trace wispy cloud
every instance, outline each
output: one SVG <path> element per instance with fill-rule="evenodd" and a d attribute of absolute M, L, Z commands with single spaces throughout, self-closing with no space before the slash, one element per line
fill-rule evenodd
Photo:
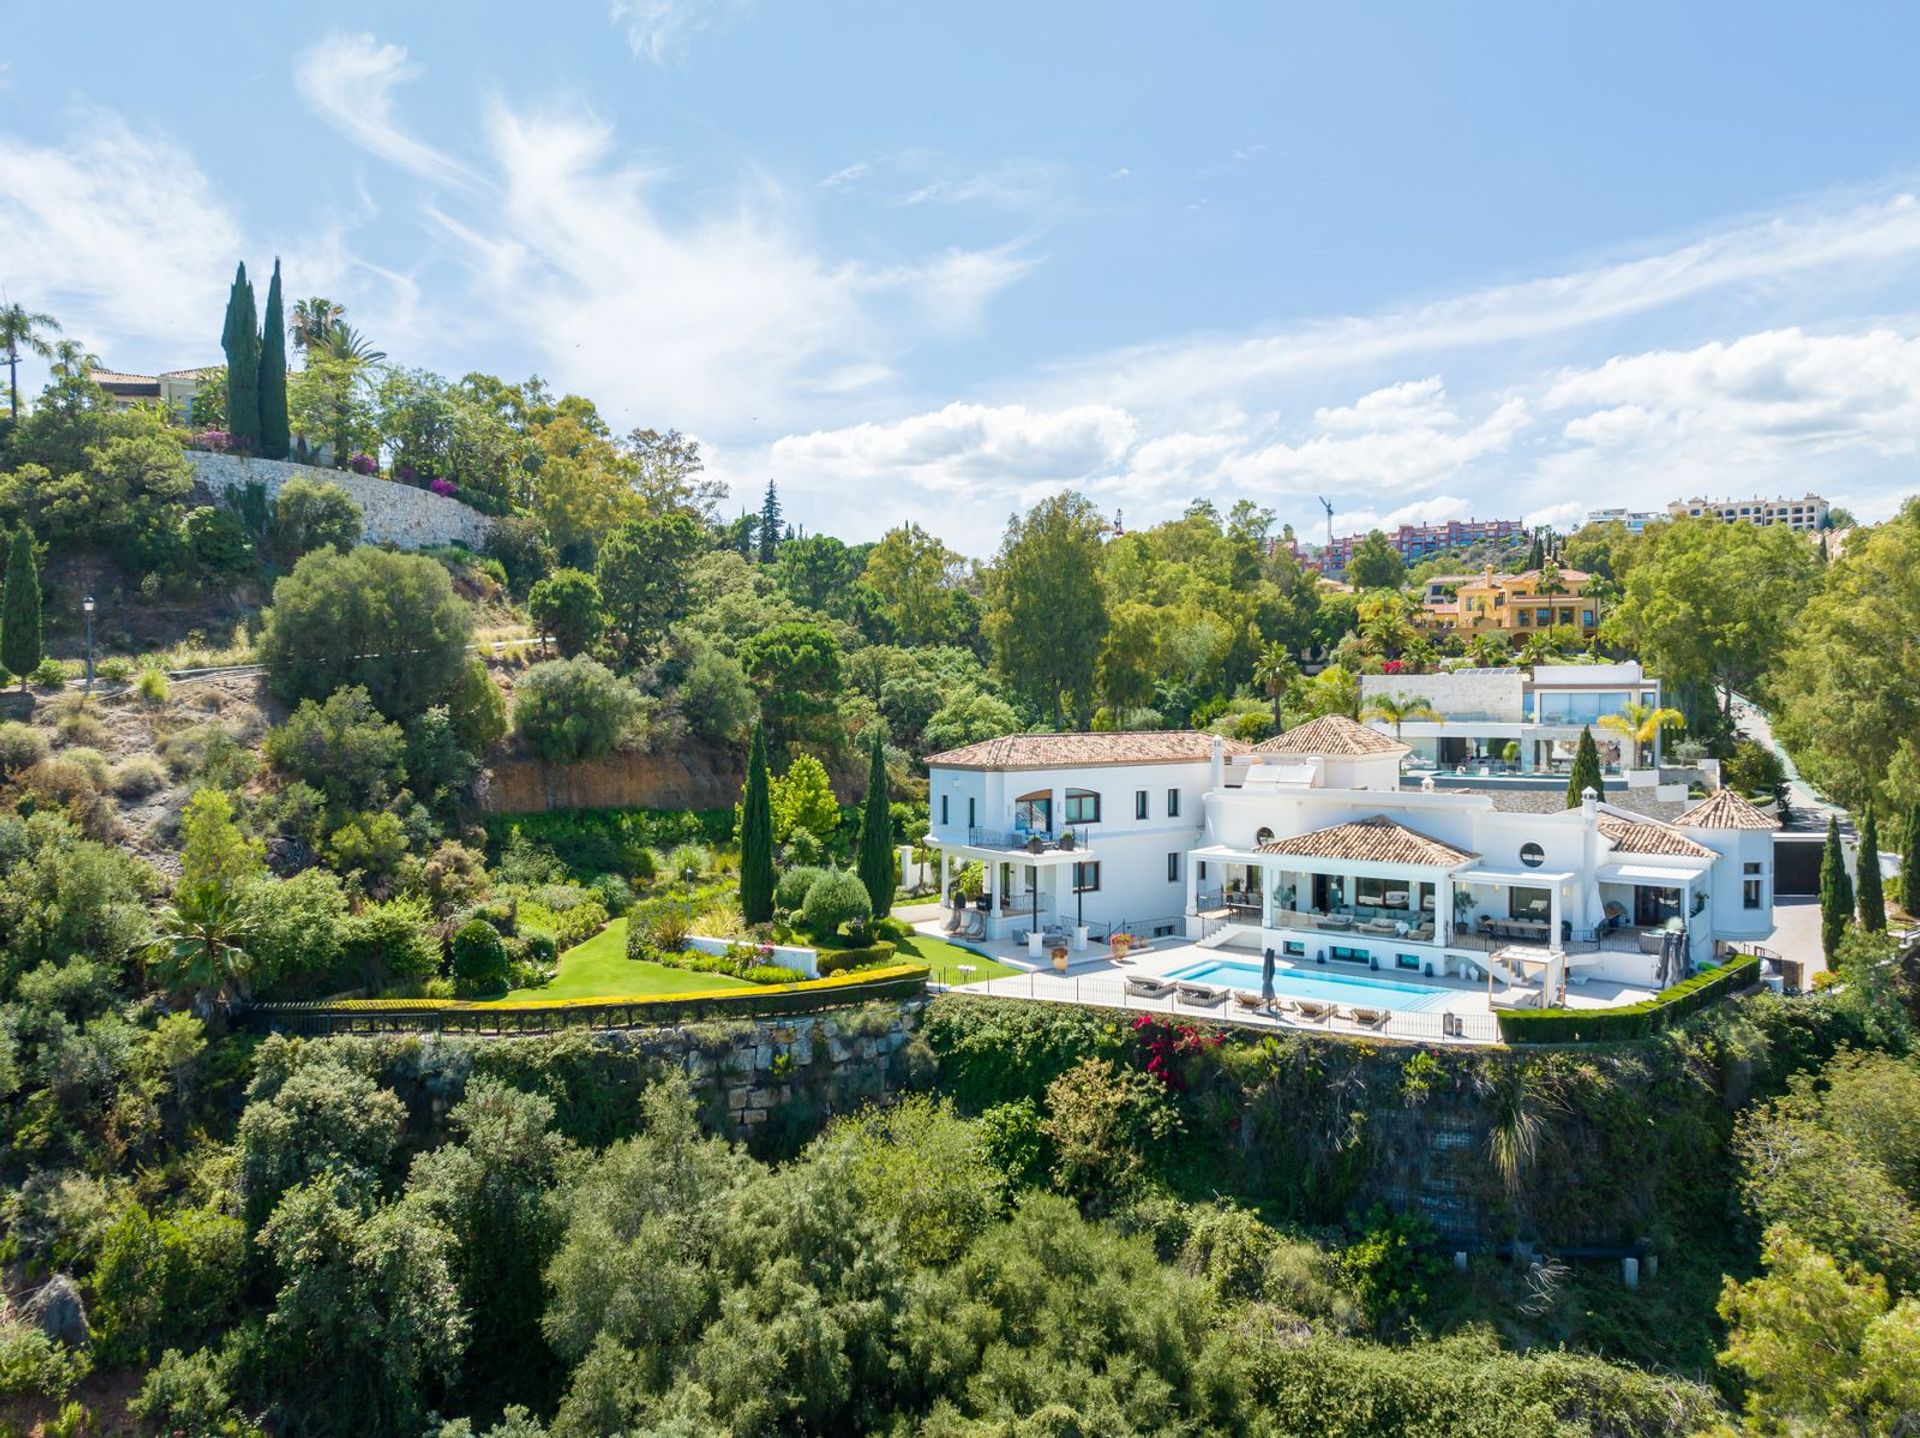
<path fill-rule="evenodd" d="M 299 54 L 294 65 L 294 84 L 305 102 L 321 118 L 362 149 L 425 177 L 465 188 L 473 187 L 474 175 L 450 157 L 414 136 L 394 116 L 394 90 L 422 73 L 403 46 L 381 42 L 369 33 L 333 35 Z"/>
<path fill-rule="evenodd" d="M 623 32 L 634 55 L 661 66 L 683 59 L 696 36 L 723 28 L 737 21 L 750 7 L 750 0 L 613 0 L 608 12 L 612 24 Z"/>

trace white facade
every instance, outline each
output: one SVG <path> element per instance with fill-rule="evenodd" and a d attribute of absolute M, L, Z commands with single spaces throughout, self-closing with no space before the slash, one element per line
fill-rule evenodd
<path fill-rule="evenodd" d="M 1569 772 L 1582 728 L 1592 727 L 1605 772 L 1616 773 L 1635 766 L 1625 737 L 1601 724 L 1606 716 L 1624 714 L 1629 703 L 1660 706 L 1660 681 L 1645 675 L 1637 661 L 1628 663 L 1465 669 L 1430 675 L 1360 675 L 1362 703 L 1381 695 L 1423 698 L 1442 717 L 1438 720 L 1407 720 L 1397 730 L 1386 720 L 1369 721 L 1376 732 L 1397 737 L 1412 752 L 1412 767 L 1473 774 L 1509 773 L 1544 774 Z M 1639 757 L 1658 766 L 1662 739 L 1657 734 L 1649 752 Z"/>
<path fill-rule="evenodd" d="M 1712 500 L 1701 498 L 1673 502 L 1668 507 L 1671 517 L 1714 517 L 1728 523 L 1783 524 L 1797 531 L 1812 532 L 1827 527 L 1829 503 L 1819 496 L 1809 494 L 1797 499 L 1768 499 L 1756 497 L 1742 499 Z"/>
<path fill-rule="evenodd" d="M 992 768 L 930 759 L 933 822 L 928 842 L 942 852 L 943 895 L 966 862 L 985 861 L 990 888 L 965 916 L 983 938 L 1090 928 L 1096 940 L 1111 929 L 1205 939 L 1221 931 L 1287 961 L 1515 980 L 1523 964 L 1547 975 L 1546 989 L 1588 977 L 1646 988 L 1670 983 L 1732 942 L 1764 937 L 1772 928 L 1771 821 L 1726 793 L 1668 824 L 1591 799 L 1579 807 L 1548 814 L 1500 811 L 1487 794 L 1400 787 L 1401 747 L 1347 720 L 1319 720 L 1313 742 L 1342 752 L 1254 749 L 1213 739 L 1210 757 L 1114 762 Z M 1067 828 L 1064 804 L 1077 794 L 1075 813 L 1099 817 Z"/>
<path fill-rule="evenodd" d="M 1587 520 L 1589 524 L 1620 523 L 1631 534 L 1641 534 L 1649 523 L 1668 521 L 1672 517 L 1667 511 L 1632 511 L 1625 508 L 1608 508 L 1588 512 Z"/>

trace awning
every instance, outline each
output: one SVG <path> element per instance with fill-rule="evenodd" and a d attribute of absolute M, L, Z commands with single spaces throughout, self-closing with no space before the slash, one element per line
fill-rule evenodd
<path fill-rule="evenodd" d="M 1509 871 L 1479 868 L 1456 871 L 1452 876 L 1454 883 L 1481 883 L 1511 887 L 1541 887 L 1567 881 L 1575 876 L 1572 871 L 1557 872 L 1538 870 Z"/>
<path fill-rule="evenodd" d="M 1702 876 L 1702 871 L 1646 864 L 1611 863 L 1598 867 L 1597 876 L 1601 881 L 1683 888 Z"/>

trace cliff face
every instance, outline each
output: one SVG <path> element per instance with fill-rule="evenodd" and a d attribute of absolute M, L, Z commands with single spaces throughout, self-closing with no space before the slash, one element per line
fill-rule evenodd
<path fill-rule="evenodd" d="M 739 755 L 689 747 L 672 753 L 615 754 L 600 760 L 571 765 L 550 764 L 534 759 L 506 758 L 489 765 L 480 800 L 485 813 L 514 814 L 573 808 L 712 809 L 729 807 L 739 799 L 745 768 Z"/>
<path fill-rule="evenodd" d="M 517 814 L 576 808 L 718 809 L 736 805 L 744 783 L 744 753 L 689 746 L 665 753 L 617 753 L 606 758 L 573 765 L 557 765 L 522 757 L 502 757 L 489 764 L 479 800 L 483 811 L 492 814 Z M 828 769 L 832 784 L 842 803 L 856 803 L 865 789 L 865 769 L 852 763 L 847 770 Z"/>

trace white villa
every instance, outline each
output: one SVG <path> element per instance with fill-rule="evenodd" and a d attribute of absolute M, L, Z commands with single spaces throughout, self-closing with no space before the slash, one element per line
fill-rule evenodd
<path fill-rule="evenodd" d="M 1536 981 L 1546 996 L 1591 978 L 1643 991 L 1665 987 L 1738 942 L 1764 939 L 1773 931 L 1772 818 L 1724 789 L 1667 821 L 1589 796 L 1577 807 L 1512 810 L 1486 792 L 1401 787 L 1408 745 L 1343 717 L 1328 715 L 1253 747 L 1198 732 L 1023 734 L 977 743 L 930 757 L 931 846 L 940 852 L 943 896 L 968 863 L 985 865 L 984 893 L 967 900 L 968 933 L 992 942 L 1036 931 L 1069 934 L 1079 947 L 1116 929 L 1265 952 L 1287 967 L 1355 967 L 1418 976 Z"/>
<path fill-rule="evenodd" d="M 1609 664 L 1577 664 L 1465 669 L 1426 675 L 1361 675 L 1362 702 L 1379 696 L 1420 697 L 1440 716 L 1439 720 L 1405 720 L 1396 736 L 1410 747 L 1410 766 L 1468 774 L 1569 772 L 1582 728 L 1591 727 L 1607 774 L 1633 768 L 1632 747 L 1621 733 L 1602 726 L 1604 717 L 1625 714 L 1629 703 L 1660 707 L 1661 685 L 1635 661 Z M 1393 724 L 1375 718 L 1370 727 L 1394 735 Z M 1656 734 L 1649 757 L 1657 768 L 1661 744 Z"/>

